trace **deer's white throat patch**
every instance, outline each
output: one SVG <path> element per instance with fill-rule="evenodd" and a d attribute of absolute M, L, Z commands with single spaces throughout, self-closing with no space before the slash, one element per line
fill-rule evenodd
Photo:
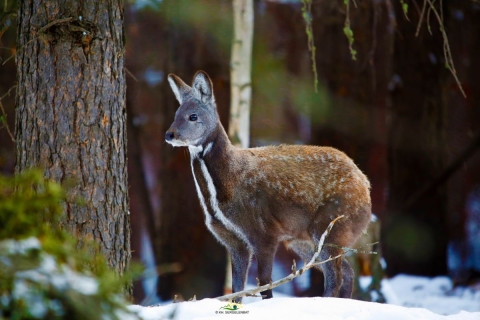
<path fill-rule="evenodd" d="M 213 144 L 213 142 L 209 142 L 211 143 L 208 143 L 203 152 L 203 156 L 204 156 L 208 153 L 209 153 L 212 148 Z"/>
<path fill-rule="evenodd" d="M 201 145 L 199 146 L 188 146 L 189 151 L 191 156 L 191 160 L 193 161 L 193 159 L 198 158 L 199 154 L 203 151 L 203 147 Z"/>

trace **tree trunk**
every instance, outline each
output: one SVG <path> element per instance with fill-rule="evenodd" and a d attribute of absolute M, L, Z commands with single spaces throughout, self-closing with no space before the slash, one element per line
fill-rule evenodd
<path fill-rule="evenodd" d="M 60 182 L 69 182 L 74 185 L 70 191 L 71 199 L 66 205 L 63 226 L 79 236 L 92 238 L 98 242 L 109 264 L 119 273 L 123 272 L 130 258 L 130 232 L 127 189 L 126 132 L 124 57 L 123 6 L 121 2 L 88 0 L 79 2 L 71 0 L 57 1 L 30 0 L 21 2 L 19 10 L 17 69 L 18 77 L 16 123 L 17 172 L 30 167 L 41 167 L 47 177 Z"/>
<path fill-rule="evenodd" d="M 253 0 L 233 0 L 233 10 L 234 26 L 233 30 L 234 36 L 232 44 L 231 57 L 230 81 L 231 91 L 229 129 L 229 135 L 230 139 L 235 145 L 239 145 L 244 148 L 248 148 L 250 143 L 250 116 L 251 94 L 251 63 L 253 39 L 254 17 Z M 232 281 L 231 258 L 228 253 L 227 262 L 225 288 L 224 290 L 226 294 L 232 292 Z"/>
<path fill-rule="evenodd" d="M 233 0 L 234 32 L 234 39 L 232 44 L 231 61 L 231 71 L 230 75 L 231 81 L 231 99 L 230 112 L 229 135 L 233 143 L 240 145 L 245 148 L 249 146 L 250 128 L 250 113 L 251 91 L 251 64 L 253 33 L 253 23 L 254 19 L 253 10 L 253 0 Z"/>

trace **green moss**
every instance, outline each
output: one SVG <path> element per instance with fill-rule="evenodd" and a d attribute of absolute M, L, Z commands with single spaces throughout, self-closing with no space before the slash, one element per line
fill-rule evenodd
<path fill-rule="evenodd" d="M 344 3 L 346 7 L 346 17 L 345 19 L 343 31 L 348 41 L 350 54 L 351 54 L 352 60 L 356 61 L 356 57 L 357 51 L 353 48 L 354 40 L 354 34 L 352 29 L 351 28 L 350 17 L 350 13 L 349 0 L 344 0 Z"/>
<path fill-rule="evenodd" d="M 313 71 L 314 85 L 315 92 L 318 92 L 318 75 L 316 63 L 316 47 L 314 43 L 314 40 L 312 22 L 313 18 L 312 17 L 311 8 L 312 0 L 302 0 L 302 16 L 305 22 L 305 31 L 307 36 L 308 44 L 308 48 L 311 54 L 312 70 Z"/>
<path fill-rule="evenodd" d="M 406 18 L 408 14 L 408 5 L 404 0 L 400 0 L 400 3 L 402 7 L 403 12 L 405 16 Z"/>

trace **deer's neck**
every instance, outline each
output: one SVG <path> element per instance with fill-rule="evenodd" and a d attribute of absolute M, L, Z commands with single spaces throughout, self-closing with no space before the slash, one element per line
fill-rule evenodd
<path fill-rule="evenodd" d="M 235 171 L 236 169 L 235 165 L 236 161 L 232 161 L 236 155 L 236 148 L 231 144 L 223 127 L 221 123 L 210 136 L 205 143 L 200 146 L 194 147 L 189 147 L 191 159 L 192 171 L 197 187 L 197 192 L 200 192 L 199 196 L 203 195 L 207 203 L 210 202 L 224 201 L 230 197 L 233 191 L 231 189 L 233 185 L 232 183 L 236 177 Z M 208 197 L 213 201 L 207 201 Z"/>
<path fill-rule="evenodd" d="M 205 215 L 205 221 L 208 228 L 216 235 L 215 231 L 211 227 L 211 223 L 212 219 L 220 220 L 224 226 L 232 231 L 246 243 L 250 243 L 243 233 L 238 229 L 228 216 L 228 212 L 222 210 L 233 196 L 237 179 L 239 179 L 239 168 L 238 164 L 241 160 L 239 151 L 231 144 L 223 127 L 220 125 L 211 137 L 204 145 L 196 147 L 189 147 L 191 158 L 191 167 L 196 188 L 200 203 Z"/>

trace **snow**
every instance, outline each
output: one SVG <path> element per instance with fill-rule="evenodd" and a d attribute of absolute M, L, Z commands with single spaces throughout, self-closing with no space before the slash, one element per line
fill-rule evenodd
<path fill-rule="evenodd" d="M 97 293 L 99 285 L 96 279 L 92 277 L 86 276 L 78 273 L 66 267 L 62 267 L 63 273 L 56 274 L 52 279 L 52 283 L 57 289 L 62 290 L 71 289 L 79 292 L 85 295 L 93 295 Z"/>
<path fill-rule="evenodd" d="M 244 304 L 239 305 L 237 310 L 231 311 L 224 309 L 229 304 L 212 298 L 193 302 L 171 303 L 153 307 L 134 305 L 128 306 L 129 310 L 138 313 L 142 320 L 175 319 L 183 320 L 194 319 L 229 319 L 233 317 L 240 319 L 310 319 L 355 320 L 359 319 L 380 320 L 386 319 L 393 320 L 431 320 L 435 319 L 458 320 L 480 320 L 480 289 L 471 287 L 454 287 L 449 277 L 437 277 L 431 278 L 406 275 L 398 275 L 393 278 L 381 280 L 381 291 L 388 303 L 384 304 L 347 299 L 317 297 L 313 298 L 294 298 L 281 293 L 281 289 L 274 291 L 274 299 L 264 300 L 249 297 L 244 299 Z M 98 284 L 94 278 L 76 272 L 65 266 L 60 266 L 51 255 L 41 253 L 39 264 L 35 269 L 16 272 L 14 283 L 14 288 L 11 298 L 17 300 L 21 297 L 29 307 L 29 312 L 36 317 L 42 317 L 49 310 L 60 316 L 63 312 L 62 306 L 53 301 L 44 302 L 30 281 L 52 286 L 60 290 L 76 289 L 86 295 L 95 294 L 98 289 Z M 39 240 L 33 238 L 20 241 L 0 241 L 0 250 L 12 254 L 24 254 L 40 248 Z M 116 312 L 122 320 L 133 320 L 132 314 Z M 364 287 L 370 283 L 371 278 L 359 278 L 360 285 Z M 0 302 L 4 305 L 8 303 L 8 297 L 2 295 Z M 2 263 L 8 266 L 10 262 L 7 255 Z"/>
<path fill-rule="evenodd" d="M 64 265 L 58 266 L 53 256 L 42 253 L 41 258 L 41 262 L 38 268 L 17 272 L 15 276 L 15 288 L 25 280 L 31 280 L 32 282 L 41 283 L 45 285 L 51 285 L 60 291 L 72 289 L 86 295 L 93 295 L 97 293 L 98 289 L 98 283 L 96 279 L 76 272 Z"/>
<path fill-rule="evenodd" d="M 35 237 L 31 237 L 26 239 L 17 241 L 12 239 L 10 239 L 4 240 L 0 242 L 0 250 L 3 251 L 7 252 L 9 254 L 25 254 L 29 251 L 35 249 L 40 249 L 41 247 L 40 241 L 36 238 Z"/>
<path fill-rule="evenodd" d="M 140 317 L 145 320 L 169 319 L 169 318 L 185 320 L 190 319 L 229 319 L 233 317 L 237 319 L 299 319 L 306 320 L 310 319 L 349 320 L 360 320 L 364 319 L 375 320 L 382 320 L 386 319 L 393 320 L 428 320 L 432 319 L 465 320 L 480 320 L 480 313 L 471 313 L 463 311 L 455 315 L 443 316 L 422 308 L 413 308 L 348 299 L 315 297 L 317 298 L 275 298 L 242 305 L 237 312 L 228 313 L 221 308 L 228 303 L 212 299 L 205 299 L 194 302 L 185 302 L 155 307 L 130 306 L 129 310 L 138 312 Z"/>
<path fill-rule="evenodd" d="M 389 304 L 399 305 L 409 307 L 420 307 L 425 308 L 440 314 L 453 314 L 462 310 L 472 312 L 476 312 L 480 311 L 480 292 L 467 287 L 461 287 L 453 288 L 453 284 L 449 277 L 442 276 L 431 278 L 407 275 L 398 275 L 393 278 L 382 280 L 381 286 L 381 290 Z"/>
<path fill-rule="evenodd" d="M 260 300 L 256 298 L 246 298 L 236 311 L 227 311 L 223 309 L 228 303 L 213 299 L 207 299 L 191 302 L 171 303 L 153 307 L 144 307 L 137 305 L 128 306 L 130 310 L 138 313 L 143 320 L 172 319 L 229 319 L 234 317 L 238 319 L 274 319 L 278 320 L 295 318 L 299 319 L 360 320 L 364 319 L 375 320 L 387 319 L 392 320 L 428 320 L 432 319 L 461 320 L 480 320 L 480 292 L 466 287 L 453 288 L 451 280 L 447 277 L 428 278 L 424 277 L 404 275 L 399 275 L 391 279 L 382 280 L 382 292 L 387 300 L 387 304 L 360 301 L 351 299 L 327 298 L 318 297 L 312 298 L 293 298 L 274 292 L 274 299 Z M 361 278 L 360 283 L 368 284 L 369 278 Z"/>
<path fill-rule="evenodd" d="M 17 270 L 13 275 L 13 288 L 11 296 L 3 295 L 0 298 L 0 308 L 9 305 L 12 299 L 17 303 L 28 306 L 28 312 L 36 319 L 45 317 L 48 311 L 58 316 L 64 315 L 63 307 L 59 301 L 48 299 L 38 286 L 52 287 L 60 291 L 74 290 L 79 293 L 86 295 L 93 295 L 97 293 L 99 285 L 95 278 L 79 273 L 62 264 L 57 263 L 55 257 L 42 251 L 40 241 L 36 238 L 32 237 L 24 240 L 6 240 L 0 241 L 0 267 L 14 267 L 11 257 L 18 257 L 27 256 L 37 249 L 40 253 L 36 262 L 38 265 L 34 268 L 21 271 Z M 0 309 L 0 318 L 2 313 Z"/>

